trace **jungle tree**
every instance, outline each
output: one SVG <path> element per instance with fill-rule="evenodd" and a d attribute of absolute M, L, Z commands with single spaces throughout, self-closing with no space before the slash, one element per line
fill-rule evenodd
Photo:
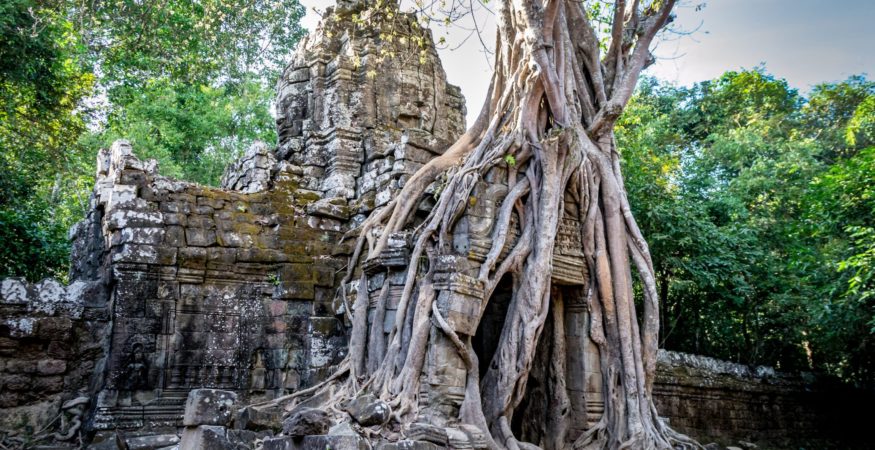
<path fill-rule="evenodd" d="M 345 283 L 354 282 L 359 273 L 359 298 L 345 310 L 353 312 L 349 354 L 336 374 L 322 384 L 278 401 L 293 401 L 315 393 L 327 406 L 369 391 L 392 406 L 394 420 L 405 426 L 416 420 L 420 380 L 433 326 L 450 339 L 469 371 L 458 420 L 484 430 L 491 448 L 533 448 L 513 435 L 509 423 L 525 394 L 535 352 L 547 319 L 558 320 L 551 296 L 552 260 L 565 194 L 570 192 L 580 201 L 579 220 L 591 282 L 586 295 L 591 317 L 590 338 L 598 345 L 606 406 L 602 419 L 574 442 L 574 448 L 669 448 L 698 445 L 670 429 L 658 417 L 651 396 L 656 366 L 660 309 L 649 248 L 631 213 L 624 186 L 613 127 L 633 93 L 640 72 L 655 59 L 649 50 L 658 32 L 670 21 L 675 0 L 616 0 L 608 17 L 607 33 L 601 36 L 584 2 L 565 0 L 502 0 L 496 7 L 498 31 L 494 69 L 488 96 L 475 123 L 441 155 L 425 165 L 407 181 L 398 196 L 384 208 L 376 210 L 362 225 Z M 512 297 L 493 359 L 481 380 L 471 338 L 454 332 L 436 306 L 433 268 L 419 261 L 452 252 L 452 229 L 466 213 L 476 182 L 499 165 L 507 169 L 507 191 L 495 219 L 492 248 L 478 271 L 485 305 L 506 275 L 513 279 Z M 386 250 L 393 233 L 414 230 L 405 282 L 392 330 L 378 349 L 366 319 L 367 298 L 362 298 L 368 275 L 356 270 L 365 254 L 370 259 Z M 555 447 L 563 447 L 567 408 L 558 408 L 546 418 Z M 436 203 L 424 221 L 415 215 L 420 201 L 435 184 L 440 185 Z M 637 310 L 633 286 L 633 266 L 643 287 L 642 311 Z M 501 252 L 513 234 L 519 235 L 510 251 Z M 564 337 L 559 333 L 549 337 L 561 348 Z M 365 354 L 372 361 L 375 354 L 378 364 L 365 364 Z M 382 301 L 374 314 L 381 318 Z"/>

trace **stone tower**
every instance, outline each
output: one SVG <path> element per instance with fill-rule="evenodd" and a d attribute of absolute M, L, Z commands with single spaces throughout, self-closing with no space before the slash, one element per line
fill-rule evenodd
<path fill-rule="evenodd" d="M 346 209 L 357 223 L 372 209 L 386 204 L 409 177 L 426 162 L 442 152 L 464 132 L 465 104 L 458 87 L 449 84 L 428 32 L 414 27 L 415 19 L 405 15 L 391 23 L 401 35 L 424 34 L 427 44 L 422 49 L 410 40 L 383 40 L 380 16 L 362 26 L 355 26 L 348 16 L 362 13 L 364 2 L 341 2 L 336 11 L 329 11 L 320 26 L 304 41 L 279 81 L 277 89 L 277 128 L 279 139 L 276 157 L 295 169 L 299 186 L 317 193 L 322 199 L 313 209 L 330 206 Z"/>
<path fill-rule="evenodd" d="M 162 177 L 153 161 L 140 161 L 131 145 L 121 140 L 98 156 L 97 179 L 87 219 L 72 230 L 74 249 L 70 286 L 48 280 L 33 286 L 17 278 L 2 281 L 3 326 L 11 330 L 10 345 L 54 349 L 44 377 L 25 385 L 7 383 L 0 386 L 5 414 L 0 429 L 28 421 L 35 427 L 67 405 L 86 430 L 170 430 L 182 424 L 184 401 L 192 389 L 217 388 L 234 392 L 240 402 L 254 402 L 293 392 L 325 377 L 347 352 L 343 307 L 336 294 L 350 251 L 351 240 L 342 238 L 372 210 L 388 201 L 418 167 L 441 152 L 464 131 L 465 104 L 458 88 L 449 84 L 427 31 L 422 31 L 426 46 L 380 40 L 380 29 L 354 26 L 348 15 L 361 12 L 361 2 L 344 2 L 329 11 L 316 31 L 303 42 L 277 85 L 277 146 L 256 144 L 226 171 L 221 190 Z M 413 30 L 413 18 L 403 14 L 394 24 Z M 45 359 L 45 354 L 35 351 L 20 358 Z"/>

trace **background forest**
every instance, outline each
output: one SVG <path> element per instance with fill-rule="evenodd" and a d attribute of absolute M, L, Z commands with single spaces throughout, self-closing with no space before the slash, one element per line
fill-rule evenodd
<path fill-rule="evenodd" d="M 663 308 L 661 340 L 664 347 L 753 364 L 769 364 L 782 369 L 827 372 L 856 383 L 872 385 L 875 372 L 875 84 L 862 76 L 816 86 L 804 96 L 761 67 L 682 88 L 645 78 L 617 128 L 629 198 L 653 253 Z M 228 0 L 143 2 L 134 0 L 0 0 L 0 277 L 24 276 L 31 280 L 66 275 L 69 252 L 67 229 L 84 215 L 93 181 L 96 150 L 121 137 L 131 140 L 139 157 L 158 159 L 162 174 L 216 186 L 225 166 L 255 140 L 276 141 L 271 106 L 277 73 L 304 32 L 299 23 L 304 11 L 297 0 Z"/>

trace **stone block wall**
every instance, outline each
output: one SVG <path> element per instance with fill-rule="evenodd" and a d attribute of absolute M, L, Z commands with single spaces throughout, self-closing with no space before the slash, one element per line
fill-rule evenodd
<path fill-rule="evenodd" d="M 15 428 L 37 429 L 57 415 L 64 403 L 87 391 L 97 362 L 102 354 L 101 337 L 105 322 L 99 311 L 85 305 L 83 281 L 65 287 L 55 280 L 47 279 L 35 284 L 12 278 L 4 280 L 0 286 L 0 411 L 0 430 Z"/>
<path fill-rule="evenodd" d="M 109 291 L 111 330 L 102 386 L 96 400 L 95 429 L 137 429 L 147 426 L 176 425 L 181 418 L 183 402 L 190 389 L 205 387 L 232 390 L 250 402 L 291 392 L 324 376 L 344 356 L 344 328 L 335 299 L 336 275 L 345 265 L 348 246 L 340 243 L 342 231 L 337 221 L 306 213 L 307 206 L 317 199 L 308 191 L 299 191 L 282 170 L 277 171 L 270 190 L 246 193 L 205 187 L 161 177 L 152 164 L 138 160 L 127 143 L 117 142 L 99 164 L 95 206 L 104 216 L 102 223 L 112 281 Z M 258 165 L 244 165 L 248 173 Z"/>
<path fill-rule="evenodd" d="M 737 445 L 741 441 L 757 443 L 763 449 L 830 449 L 875 448 L 875 443 L 868 428 L 875 392 L 858 390 L 809 375 L 779 373 L 768 367 L 751 367 L 696 355 L 660 351 L 657 374 L 653 395 L 659 414 L 668 419 L 672 427 L 697 438 L 703 443 L 716 442 L 726 445 Z"/>

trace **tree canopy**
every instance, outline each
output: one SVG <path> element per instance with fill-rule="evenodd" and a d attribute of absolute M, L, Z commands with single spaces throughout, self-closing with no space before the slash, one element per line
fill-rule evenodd
<path fill-rule="evenodd" d="M 135 144 L 141 157 L 157 159 L 164 174 L 216 186 L 226 165 L 256 140 L 275 141 L 270 110 L 276 76 L 304 32 L 299 23 L 304 11 L 298 0 L 209 0 L 204 2 L 113 0 L 90 2 L 74 0 L 0 0 L 0 217 L 0 276 L 22 275 L 34 281 L 49 275 L 65 277 L 69 247 L 66 237 L 68 228 L 83 217 L 92 183 L 95 152 L 121 137 Z"/>
<path fill-rule="evenodd" d="M 873 228 L 875 213 L 872 191 L 875 181 L 871 127 L 875 84 L 861 77 L 819 85 L 806 97 L 762 69 L 736 72 L 686 88 L 670 86 L 653 79 L 643 80 L 618 130 L 630 201 L 651 246 L 663 303 L 661 343 L 667 348 L 710 355 L 751 364 L 771 364 L 783 369 L 825 371 L 859 382 L 872 382 L 873 362 Z"/>

